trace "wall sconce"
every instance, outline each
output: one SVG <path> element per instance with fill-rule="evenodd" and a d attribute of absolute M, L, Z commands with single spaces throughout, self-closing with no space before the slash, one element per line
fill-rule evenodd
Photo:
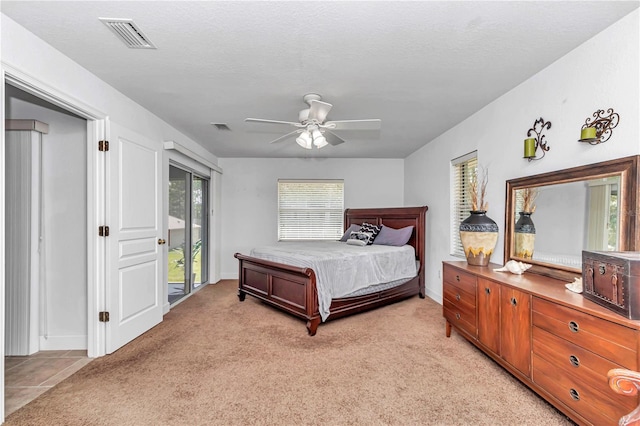
<path fill-rule="evenodd" d="M 543 130 L 551 128 L 551 122 L 547 121 L 546 123 L 542 117 L 535 121 L 533 127 L 527 131 L 528 138 L 524 140 L 524 158 L 528 158 L 528 161 L 537 160 L 541 159 L 550 148 L 545 140 L 545 135 L 542 134 Z M 537 149 L 540 148 L 542 155 L 537 158 Z"/>
<path fill-rule="evenodd" d="M 612 136 L 612 129 L 618 125 L 620 119 L 619 114 L 614 112 L 613 108 L 609 108 L 606 112 L 600 109 L 593 113 L 593 122 L 591 118 L 587 118 L 584 125 L 581 128 L 581 136 L 578 141 L 595 145 L 606 142 Z"/>

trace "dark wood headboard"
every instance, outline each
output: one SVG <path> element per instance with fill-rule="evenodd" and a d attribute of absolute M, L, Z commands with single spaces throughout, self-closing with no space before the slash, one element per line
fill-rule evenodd
<path fill-rule="evenodd" d="M 392 228 L 398 229 L 410 226 L 414 226 L 414 231 L 408 243 L 414 247 L 416 252 L 416 259 L 420 261 L 420 266 L 421 272 L 424 271 L 425 253 L 425 234 L 427 205 L 419 207 L 385 208 L 346 209 L 344 213 L 344 221 L 345 231 L 351 224 L 355 224 L 359 225 L 365 222 L 377 225 L 385 225 Z"/>

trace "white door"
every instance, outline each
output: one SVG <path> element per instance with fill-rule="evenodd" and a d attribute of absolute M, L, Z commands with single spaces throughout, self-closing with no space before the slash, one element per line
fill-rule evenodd
<path fill-rule="evenodd" d="M 162 145 L 110 122 L 109 149 L 107 156 L 107 177 L 106 181 L 107 201 L 107 223 L 109 227 L 107 263 L 107 309 L 110 318 L 106 325 L 106 352 L 111 353 L 162 321 L 162 305 L 161 300 L 163 281 L 161 270 L 162 251 L 158 241 L 161 236 L 161 171 L 160 150 Z"/>

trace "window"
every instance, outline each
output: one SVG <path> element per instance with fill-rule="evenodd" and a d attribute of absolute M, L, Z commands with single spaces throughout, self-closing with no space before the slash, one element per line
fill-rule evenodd
<path fill-rule="evenodd" d="M 476 175 L 477 171 L 477 153 L 475 151 L 451 161 L 452 175 L 451 179 L 452 183 L 451 194 L 452 205 L 451 210 L 451 254 L 457 256 L 465 257 L 464 250 L 460 239 L 459 230 L 460 223 L 468 217 L 472 208 L 470 196 L 468 190 L 470 184 Z"/>
<path fill-rule="evenodd" d="M 305 240 L 338 240 L 343 234 L 344 186 L 343 180 L 278 180 L 278 241 Z"/>

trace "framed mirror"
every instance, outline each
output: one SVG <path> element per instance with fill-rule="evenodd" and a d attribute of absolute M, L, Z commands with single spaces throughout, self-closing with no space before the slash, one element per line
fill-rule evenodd
<path fill-rule="evenodd" d="M 640 178 L 638 166 L 640 156 L 632 156 L 584 166 L 510 180 L 506 184 L 506 190 L 504 262 L 514 259 L 534 265 L 527 271 L 570 281 L 582 273 L 582 251 L 640 251 L 640 226 L 638 216 L 640 212 L 638 193 Z"/>

